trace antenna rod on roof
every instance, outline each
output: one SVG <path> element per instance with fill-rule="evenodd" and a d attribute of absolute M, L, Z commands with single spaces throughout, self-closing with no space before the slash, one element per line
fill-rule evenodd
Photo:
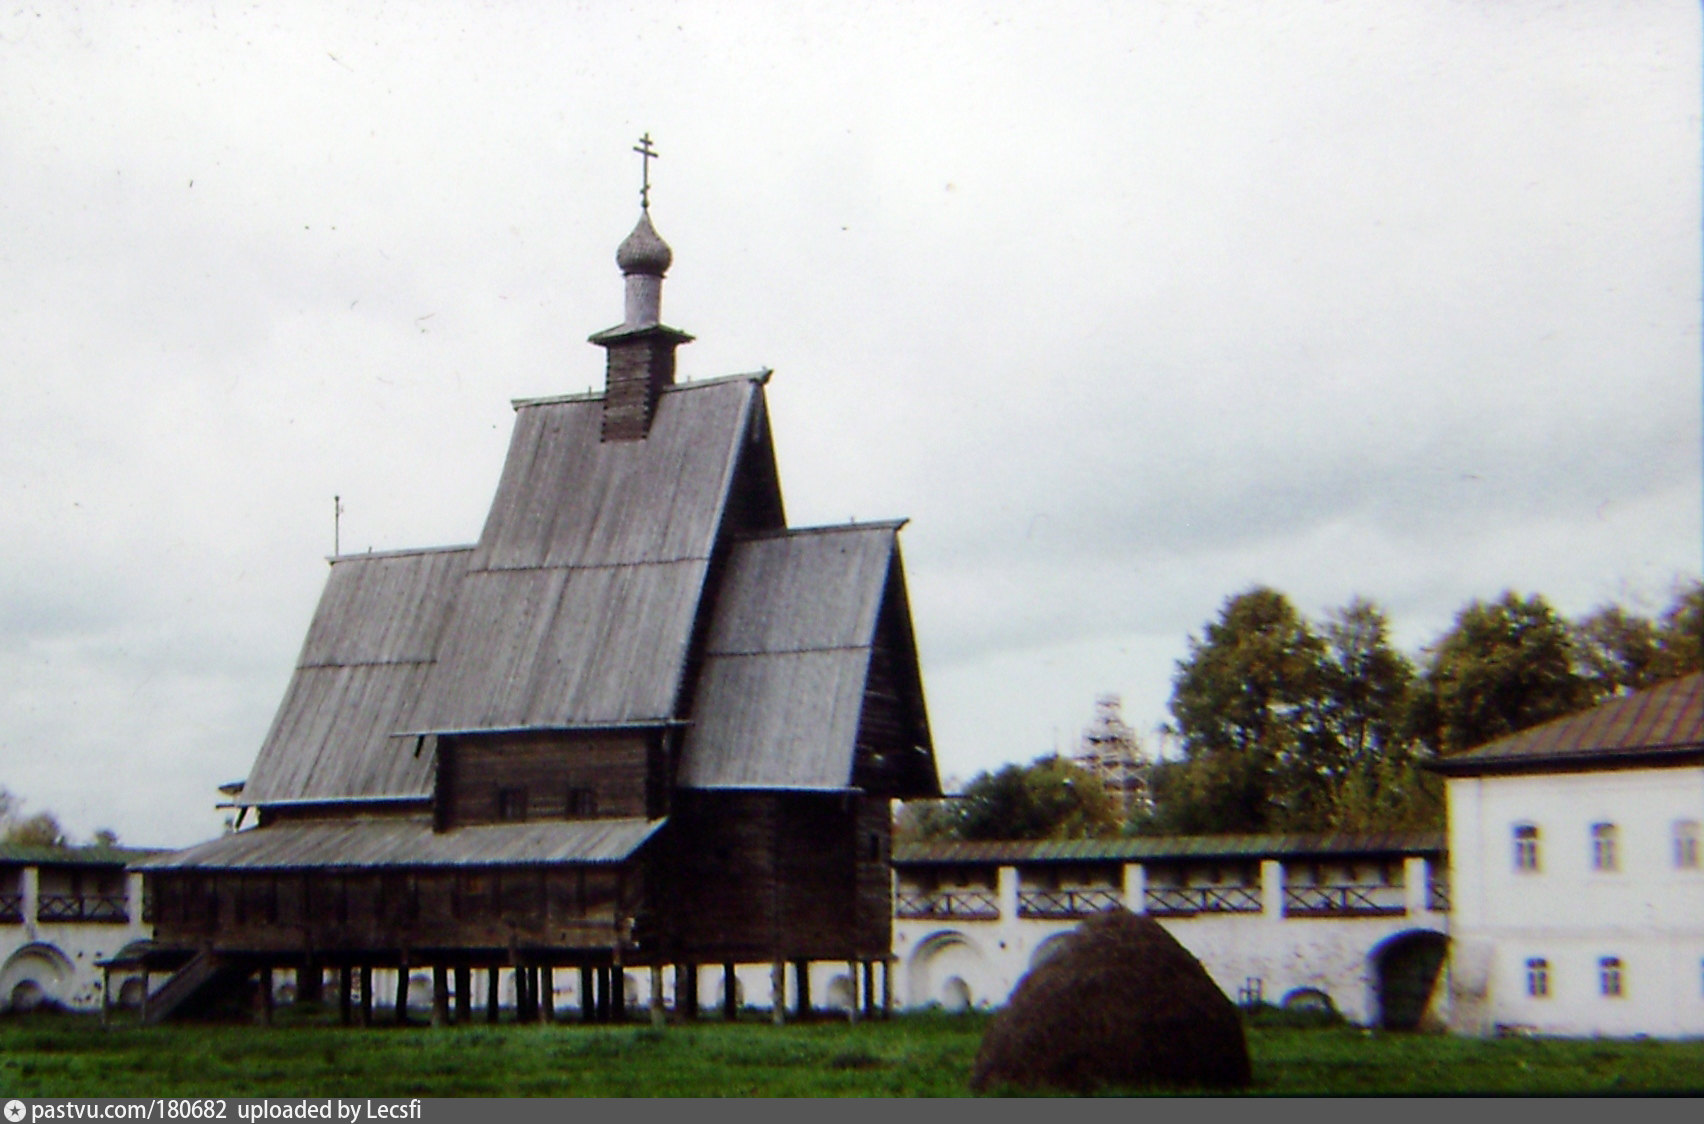
<path fill-rule="evenodd" d="M 343 510 L 340 500 L 340 495 L 334 495 L 334 557 L 340 554 L 340 517 Z"/>

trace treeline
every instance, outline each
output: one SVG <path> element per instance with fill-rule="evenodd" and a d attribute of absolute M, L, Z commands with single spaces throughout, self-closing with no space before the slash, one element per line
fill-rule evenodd
<path fill-rule="evenodd" d="M 0 785 L 0 844 L 40 847 L 66 847 L 72 845 L 56 816 L 47 810 L 24 815 L 24 801 Z M 114 847 L 118 845 L 118 835 L 109 829 L 101 829 L 90 839 L 90 846 Z"/>
<path fill-rule="evenodd" d="M 1413 658 L 1393 646 L 1387 614 L 1361 597 L 1313 622 L 1278 591 L 1259 586 L 1230 597 L 1199 638 L 1192 635 L 1173 679 L 1170 731 L 1181 745 L 1182 759 L 1155 763 L 1149 776 L 1150 799 L 1125 821 L 1092 774 L 1055 757 L 976 776 L 959 799 L 901 811 L 900 833 L 923 838 L 1081 838 L 1122 834 L 1367 831 L 1440 828 L 1443 823 L 1442 782 L 1425 763 L 1704 667 L 1704 582 L 1682 586 L 1667 609 L 1652 619 L 1613 604 L 1570 622 L 1541 596 L 1510 593 L 1464 606 L 1445 633 Z"/>

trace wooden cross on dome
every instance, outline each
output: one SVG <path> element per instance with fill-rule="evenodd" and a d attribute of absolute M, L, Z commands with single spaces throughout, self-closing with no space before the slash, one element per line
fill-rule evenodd
<path fill-rule="evenodd" d="M 641 195 L 642 209 L 648 210 L 648 199 L 649 189 L 648 168 L 649 160 L 653 158 L 661 158 L 652 146 L 652 141 L 647 131 L 640 139 L 639 144 L 633 147 L 633 151 L 640 154 L 642 158 L 642 186 Z"/>

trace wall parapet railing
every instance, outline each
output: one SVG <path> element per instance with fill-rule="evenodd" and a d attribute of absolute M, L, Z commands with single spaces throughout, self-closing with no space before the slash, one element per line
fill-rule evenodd
<path fill-rule="evenodd" d="M 128 899 L 124 893 L 75 895 L 59 894 L 42 894 L 38 896 L 37 920 L 41 922 L 101 922 L 124 923 L 129 922 Z"/>
<path fill-rule="evenodd" d="M 901 919 L 924 920 L 994 920 L 1000 917 L 998 901 L 995 891 L 976 889 L 955 889 L 928 891 L 900 891 L 895 898 L 895 916 Z"/>
<path fill-rule="evenodd" d="M 1380 884 L 1341 884 L 1312 886 L 1285 886 L 1284 891 L 1284 917 L 1400 916 L 1407 913 L 1403 887 Z"/>
<path fill-rule="evenodd" d="M 1020 890 L 1018 896 L 1018 914 L 1020 918 L 1041 919 L 1069 919 L 1087 917 L 1121 908 L 1124 904 L 1122 892 L 1114 889 L 1082 888 L 1084 889 L 1048 890 L 1042 889 Z"/>
<path fill-rule="evenodd" d="M 22 923 L 24 919 L 24 895 L 15 893 L 0 894 L 0 923 Z"/>
<path fill-rule="evenodd" d="M 1259 888 L 1238 886 L 1168 887 L 1150 886 L 1145 889 L 1144 897 L 1147 914 L 1165 917 L 1184 917 L 1207 913 L 1258 913 L 1263 910 Z"/>

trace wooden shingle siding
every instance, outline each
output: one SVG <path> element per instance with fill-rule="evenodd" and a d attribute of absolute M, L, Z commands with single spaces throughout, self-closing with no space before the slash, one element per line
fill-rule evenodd
<path fill-rule="evenodd" d="M 618 913 L 619 874 L 614 869 L 496 868 L 462 876 L 442 871 L 356 871 L 310 879 L 316 909 L 302 912 L 302 876 L 284 873 L 159 875 L 156 887 L 156 940 L 196 945 L 210 939 L 219 951 L 476 948 L 507 949 L 512 938 L 522 945 L 563 950 L 612 948 Z"/>
<path fill-rule="evenodd" d="M 596 804 L 592 818 L 628 817 L 644 818 L 651 814 L 649 785 L 652 737 L 643 734 L 591 736 L 556 733 L 520 733 L 481 735 L 448 739 L 443 755 L 444 783 L 440 792 L 442 826 L 445 830 L 473 824 L 502 822 L 496 795 L 506 788 L 525 792 L 526 820 L 555 820 L 587 818 L 571 814 L 569 801 L 572 790 L 590 790 Z"/>

